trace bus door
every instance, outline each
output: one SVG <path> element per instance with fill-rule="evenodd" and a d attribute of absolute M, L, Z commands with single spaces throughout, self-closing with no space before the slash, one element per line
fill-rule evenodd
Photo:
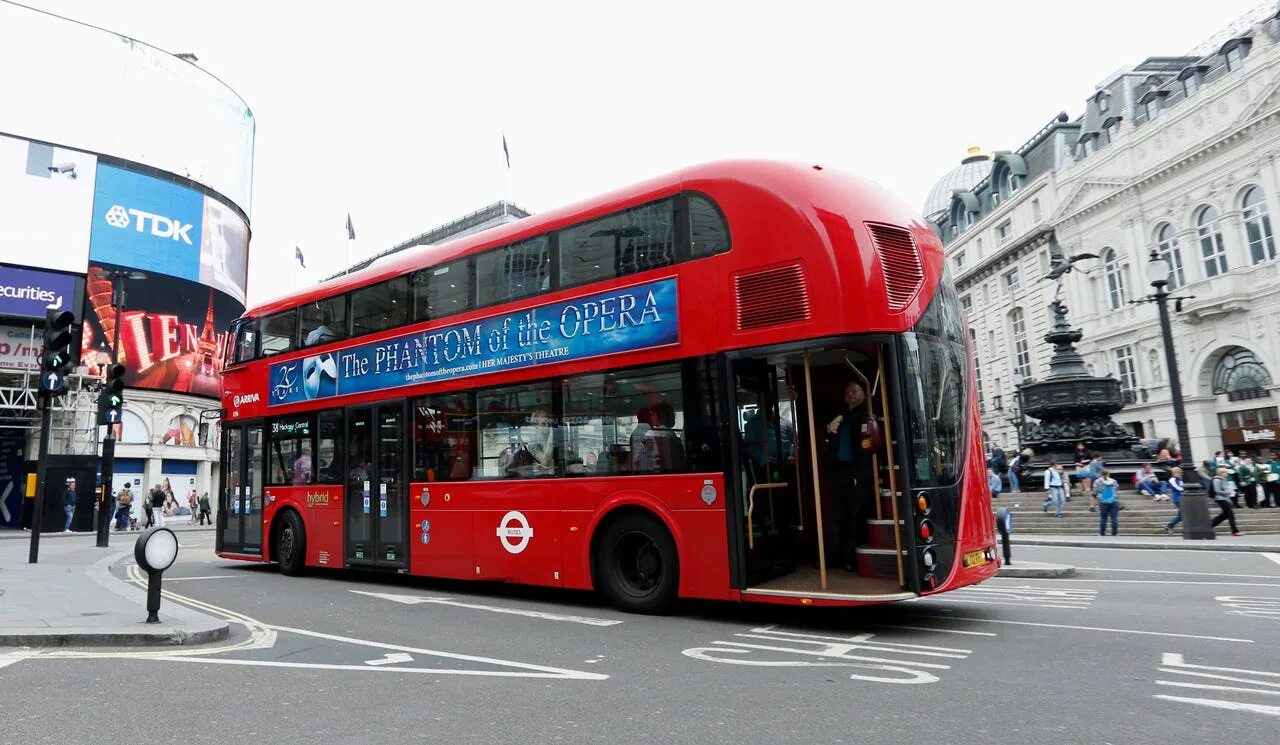
<path fill-rule="evenodd" d="M 219 520 L 222 527 L 220 549 L 226 552 L 260 554 L 262 549 L 263 426 L 257 425 L 228 426 L 224 433 L 222 462 L 225 466 L 222 475 L 223 486 L 219 498 Z"/>
<path fill-rule="evenodd" d="M 794 395 L 788 386 L 785 366 L 759 357 L 733 360 L 734 400 L 737 474 L 733 486 L 741 512 L 742 545 L 746 548 L 747 580 L 751 585 L 793 571 L 796 563 L 796 543 L 804 529 L 799 497 L 795 452 Z"/>
<path fill-rule="evenodd" d="M 403 402 L 349 409 L 347 413 L 346 461 L 347 497 L 345 508 L 345 560 L 348 564 L 395 568 L 407 568 L 407 514 L 405 466 L 405 418 Z"/>

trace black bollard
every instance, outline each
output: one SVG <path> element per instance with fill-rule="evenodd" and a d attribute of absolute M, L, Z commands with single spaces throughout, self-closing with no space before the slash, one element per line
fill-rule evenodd
<path fill-rule="evenodd" d="M 144 531 L 135 542 L 135 558 L 140 568 L 148 574 L 147 623 L 161 623 L 158 614 L 161 597 L 161 574 L 176 561 L 178 542 L 175 534 L 167 528 L 157 526 Z"/>

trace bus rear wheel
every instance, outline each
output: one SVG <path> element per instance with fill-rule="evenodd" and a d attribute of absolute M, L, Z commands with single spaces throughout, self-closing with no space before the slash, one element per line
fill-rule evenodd
<path fill-rule="evenodd" d="M 282 574 L 289 576 L 299 576 L 305 572 L 306 542 L 305 529 L 297 514 L 292 511 L 288 511 L 282 516 L 277 533 L 275 552 Z"/>
<path fill-rule="evenodd" d="M 652 516 L 632 514 L 624 516 L 610 524 L 601 538 L 596 555 L 596 576 L 599 587 L 616 607 L 629 612 L 655 614 L 665 613 L 676 600 L 678 588 L 678 558 L 674 542 L 664 525 Z"/>

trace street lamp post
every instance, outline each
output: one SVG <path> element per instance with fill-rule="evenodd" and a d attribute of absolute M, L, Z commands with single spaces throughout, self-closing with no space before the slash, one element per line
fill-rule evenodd
<path fill-rule="evenodd" d="M 96 547 L 109 547 L 110 524 L 115 514 L 107 514 L 111 503 L 109 498 L 112 492 L 112 481 L 114 477 L 114 460 L 116 439 L 113 424 L 107 424 L 102 444 L 102 457 L 101 474 L 103 491 L 99 498 L 99 502 Z M 112 365 L 119 364 L 119 343 L 121 320 L 127 300 L 125 285 L 127 280 L 143 280 L 147 276 L 142 272 L 126 270 L 112 270 L 105 275 L 113 281 L 113 292 L 112 303 L 115 309 L 115 321 L 113 331 L 111 358 Z"/>
<path fill-rule="evenodd" d="M 1167 287 L 1172 269 L 1168 261 L 1157 252 L 1153 250 L 1145 267 L 1147 279 L 1155 291 L 1150 298 L 1157 306 L 1160 323 L 1176 429 L 1182 462 L 1194 466 L 1194 462 L 1189 435 L 1179 371 L 1177 365 L 1174 342 L 1168 308 L 1169 293 Z M 1197 480 L 1194 467 L 1192 466 L 1189 480 L 1194 484 Z"/>

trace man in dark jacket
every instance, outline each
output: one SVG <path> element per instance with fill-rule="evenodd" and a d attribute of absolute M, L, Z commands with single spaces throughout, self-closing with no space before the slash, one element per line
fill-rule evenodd
<path fill-rule="evenodd" d="M 153 521 L 154 525 L 161 527 L 165 527 L 164 507 L 166 499 L 166 495 L 163 489 L 159 485 L 155 485 L 150 494 L 150 500 L 152 508 Z"/>
<path fill-rule="evenodd" d="M 64 533 L 70 533 L 77 500 L 76 491 L 76 481 L 73 477 L 66 479 L 66 488 L 62 499 L 65 515 Z"/>
<path fill-rule="evenodd" d="M 874 497 L 872 466 L 872 452 L 875 448 L 874 436 L 865 411 L 865 392 L 859 382 L 849 382 L 844 391 L 844 412 L 833 419 L 827 427 L 828 447 L 832 463 L 831 480 L 833 512 L 828 561 L 851 571 L 856 571 L 856 546 L 866 542 L 868 530 L 867 522 Z"/>

